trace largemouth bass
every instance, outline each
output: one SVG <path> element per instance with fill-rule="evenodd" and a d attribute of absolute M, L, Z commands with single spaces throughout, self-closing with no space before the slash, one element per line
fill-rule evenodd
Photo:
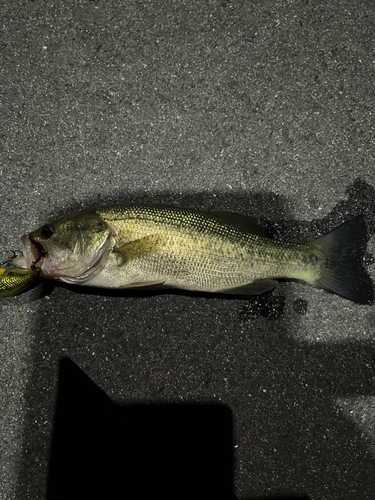
<path fill-rule="evenodd" d="M 361 265 L 364 250 L 359 246 L 365 231 L 364 219 L 360 216 L 343 224 L 331 232 L 311 242 L 304 244 L 287 243 L 266 238 L 260 226 L 253 218 L 229 213 L 210 213 L 163 207 L 155 208 L 143 206 L 118 206 L 83 211 L 52 222 L 21 238 L 26 265 L 29 270 L 38 269 L 42 277 L 56 279 L 67 283 L 107 288 L 122 288 L 159 286 L 205 292 L 253 295 L 273 289 L 281 278 L 300 280 L 342 296 L 358 303 L 372 302 L 374 295 L 371 280 Z"/>

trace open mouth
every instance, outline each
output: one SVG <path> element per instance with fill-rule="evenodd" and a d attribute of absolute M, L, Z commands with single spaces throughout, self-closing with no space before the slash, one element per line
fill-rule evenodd
<path fill-rule="evenodd" d="M 31 269 L 35 269 L 37 267 L 41 267 L 42 263 L 42 259 L 46 254 L 46 253 L 41 244 L 33 239 L 31 233 L 28 237 L 28 238 L 31 244 L 30 246 L 34 259 L 31 265 Z"/>

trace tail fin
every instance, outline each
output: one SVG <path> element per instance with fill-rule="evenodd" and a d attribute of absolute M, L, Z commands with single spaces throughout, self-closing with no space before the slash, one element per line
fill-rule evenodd
<path fill-rule="evenodd" d="M 362 304 L 371 303 L 374 299 L 374 291 L 372 281 L 362 266 L 362 260 L 366 249 L 367 239 L 366 227 L 364 221 L 363 216 L 358 216 L 346 222 L 331 232 L 317 239 L 313 243 L 314 246 L 318 246 L 325 256 L 325 260 L 321 267 L 321 273 L 319 278 L 313 284 L 319 287 L 344 297 L 357 303 Z"/>

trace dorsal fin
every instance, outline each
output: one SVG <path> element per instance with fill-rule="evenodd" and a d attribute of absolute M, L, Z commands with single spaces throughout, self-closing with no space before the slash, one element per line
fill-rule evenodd
<path fill-rule="evenodd" d="M 265 228 L 261 226 L 261 225 L 257 219 L 253 217 L 235 213 L 231 212 L 208 211 L 204 212 L 204 213 L 210 216 L 213 216 L 218 219 L 231 225 L 236 226 L 248 232 L 261 236 L 265 236 Z"/>

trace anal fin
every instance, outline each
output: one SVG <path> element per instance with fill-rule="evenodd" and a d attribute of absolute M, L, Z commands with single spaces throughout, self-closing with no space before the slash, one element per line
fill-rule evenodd
<path fill-rule="evenodd" d="M 165 281 L 153 281 L 151 282 L 136 282 L 121 286 L 118 288 L 125 289 L 142 288 L 142 290 L 157 290 L 161 288 L 163 288 Z"/>
<path fill-rule="evenodd" d="M 266 279 L 259 279 L 261 280 L 256 280 L 248 284 L 237 287 L 226 289 L 219 290 L 219 293 L 231 294 L 236 295 L 259 295 L 275 288 L 278 283 L 276 280 Z"/>

